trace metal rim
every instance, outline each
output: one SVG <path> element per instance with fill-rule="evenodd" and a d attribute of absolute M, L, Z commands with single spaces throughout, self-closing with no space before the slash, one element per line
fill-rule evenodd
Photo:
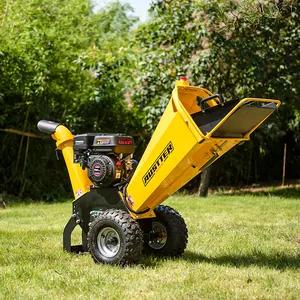
<path fill-rule="evenodd" d="M 101 254 L 102 255 L 106 257 L 111 258 L 117 255 L 120 249 L 120 237 L 116 230 L 111 227 L 106 227 L 102 229 L 101 230 L 97 237 L 97 242 L 98 248 Z"/>
<path fill-rule="evenodd" d="M 153 221 L 152 224 L 152 229 L 150 235 L 151 237 L 149 242 L 149 246 L 154 249 L 162 249 L 165 245 L 167 241 L 167 231 L 165 227 L 162 223 L 155 221 Z"/>

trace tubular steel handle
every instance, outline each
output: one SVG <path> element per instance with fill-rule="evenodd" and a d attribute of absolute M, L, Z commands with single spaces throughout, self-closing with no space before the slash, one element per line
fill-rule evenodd
<path fill-rule="evenodd" d="M 208 97 L 201 99 L 200 102 L 199 106 L 200 106 L 202 112 L 206 111 L 205 110 L 204 105 L 204 103 L 210 100 L 215 99 L 217 98 L 219 103 L 219 104 L 224 105 L 224 101 L 225 103 L 223 96 L 220 94 L 216 94 L 212 95 Z"/>
<path fill-rule="evenodd" d="M 37 125 L 37 127 L 41 132 L 49 134 L 54 134 L 56 130 L 56 128 L 61 124 L 55 122 L 44 120 L 40 120 Z"/>

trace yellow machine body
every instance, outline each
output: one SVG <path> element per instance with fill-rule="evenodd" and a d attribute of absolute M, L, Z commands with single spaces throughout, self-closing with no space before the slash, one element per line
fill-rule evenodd
<path fill-rule="evenodd" d="M 176 85 L 166 109 L 151 139 L 127 188 L 127 194 L 131 204 L 132 210 L 139 211 L 150 209 L 147 213 L 140 215 L 131 214 L 136 218 L 150 218 L 155 216 L 153 209 L 156 207 L 216 160 L 236 145 L 244 141 L 248 140 L 251 133 L 266 120 L 273 111 L 280 106 L 280 101 L 276 100 L 255 98 L 246 98 L 236 103 L 224 117 L 208 132 L 202 132 L 192 116 L 197 115 L 198 120 L 202 118 L 201 109 L 196 100 L 211 96 L 211 92 L 202 88 L 190 86 L 188 82 L 184 80 L 176 81 Z M 245 111 L 239 110 L 239 120 L 242 120 L 241 124 L 237 124 L 236 118 L 231 118 L 239 109 L 249 102 L 272 103 L 274 109 L 262 110 L 263 115 L 257 108 L 253 117 L 254 109 L 250 107 L 250 115 Z M 242 127 L 245 132 L 231 135 L 226 133 L 226 128 Z M 217 106 L 216 100 L 209 100 L 207 103 L 210 107 Z M 251 120 L 249 125 L 243 126 L 243 118 L 249 119 L 250 116 Z"/>

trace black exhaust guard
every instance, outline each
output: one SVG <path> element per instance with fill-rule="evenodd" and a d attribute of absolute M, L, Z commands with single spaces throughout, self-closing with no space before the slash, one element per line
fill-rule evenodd
<path fill-rule="evenodd" d="M 56 129 L 60 124 L 61 123 L 58 123 L 51 121 L 44 120 L 40 120 L 37 125 L 38 130 L 44 133 L 51 134 L 55 133 Z"/>

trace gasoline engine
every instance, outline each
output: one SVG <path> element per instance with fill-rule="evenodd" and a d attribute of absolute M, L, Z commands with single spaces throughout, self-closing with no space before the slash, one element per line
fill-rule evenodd
<path fill-rule="evenodd" d="M 95 187 L 105 187 L 122 185 L 129 181 L 137 165 L 137 161 L 133 160 L 132 158 L 135 148 L 134 139 L 130 136 L 122 134 L 89 133 L 88 133 L 84 134 L 75 135 L 73 144 L 74 154 L 74 163 L 79 163 L 83 170 L 88 169 L 88 176 Z"/>

